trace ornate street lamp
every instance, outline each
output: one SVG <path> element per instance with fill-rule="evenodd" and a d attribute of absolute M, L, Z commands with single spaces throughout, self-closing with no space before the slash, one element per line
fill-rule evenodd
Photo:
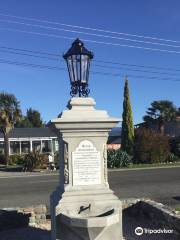
<path fill-rule="evenodd" d="M 66 60 L 69 74 L 71 86 L 71 93 L 70 91 L 71 96 L 75 96 L 77 95 L 80 97 L 88 97 L 88 95 L 90 91 L 88 87 L 89 70 L 90 66 L 90 61 L 93 57 L 93 53 L 88 50 L 84 47 L 84 43 L 77 38 L 72 44 L 71 48 L 63 55 L 64 59 Z"/>

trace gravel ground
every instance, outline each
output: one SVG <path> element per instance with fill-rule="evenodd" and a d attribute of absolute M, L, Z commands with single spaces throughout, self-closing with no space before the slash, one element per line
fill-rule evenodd
<path fill-rule="evenodd" d="M 144 218 L 134 218 L 127 213 L 125 211 L 123 214 L 123 231 L 125 240 L 179 240 L 180 236 L 175 233 L 173 234 L 144 234 L 140 236 L 135 235 L 134 231 L 136 227 L 139 227 L 151 229 L 160 229 L 158 228 L 164 229 L 164 227 L 162 226 L 156 226 L 151 223 L 151 222 Z M 1 231 L 0 234 L 0 240 L 50 240 L 50 222 L 49 222 L 45 225 L 41 226 L 41 228 L 35 228 L 29 227 L 25 228 L 13 229 L 6 231 Z M 167 226 L 166 229 L 168 229 Z"/>

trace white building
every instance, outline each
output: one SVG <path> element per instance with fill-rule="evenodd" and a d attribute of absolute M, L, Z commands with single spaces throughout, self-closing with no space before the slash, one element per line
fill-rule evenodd
<path fill-rule="evenodd" d="M 42 153 L 53 153 L 57 151 L 58 151 L 58 144 L 57 135 L 48 128 L 44 128 L 13 128 L 9 134 L 9 153 L 10 155 L 19 154 L 24 154 L 35 151 L 39 151 Z M 4 153 L 4 140 L 3 135 L 4 134 L 0 133 L 0 153 Z"/>
<path fill-rule="evenodd" d="M 9 134 L 9 153 L 10 155 L 21 154 L 19 155 L 24 154 L 35 151 L 39 151 L 42 153 L 54 153 L 58 151 L 58 139 L 56 134 L 47 127 L 43 128 L 13 128 Z M 120 148 L 121 144 L 121 128 L 114 128 L 109 134 L 109 136 L 107 144 L 107 148 L 110 149 L 116 149 Z M 3 135 L 4 134 L 0 133 L 0 154 L 5 152 L 4 151 L 4 140 Z"/>

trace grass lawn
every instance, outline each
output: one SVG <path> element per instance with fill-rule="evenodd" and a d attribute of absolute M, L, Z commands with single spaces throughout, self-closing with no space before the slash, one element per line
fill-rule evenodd
<path fill-rule="evenodd" d="M 146 168 L 153 167 L 165 167 L 176 166 L 180 166 L 180 162 L 176 162 L 174 163 L 159 163 L 145 164 L 133 164 L 129 165 L 128 169 L 129 168 L 145 168 L 148 167 Z"/>
<path fill-rule="evenodd" d="M 176 211 L 180 212 L 180 207 L 176 207 L 178 208 L 175 208 L 175 212 Z"/>

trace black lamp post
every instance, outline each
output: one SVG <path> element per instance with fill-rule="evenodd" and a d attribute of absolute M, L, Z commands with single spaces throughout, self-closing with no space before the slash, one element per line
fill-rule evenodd
<path fill-rule="evenodd" d="M 93 53 L 86 49 L 84 46 L 83 42 L 81 41 L 77 38 L 72 44 L 71 48 L 66 52 L 63 56 L 67 63 L 68 70 L 71 84 L 71 93 L 70 91 L 71 96 L 75 96 L 78 94 L 79 97 L 88 97 L 88 95 L 90 91 L 88 87 L 89 70 L 90 66 L 90 61 L 93 57 Z"/>

